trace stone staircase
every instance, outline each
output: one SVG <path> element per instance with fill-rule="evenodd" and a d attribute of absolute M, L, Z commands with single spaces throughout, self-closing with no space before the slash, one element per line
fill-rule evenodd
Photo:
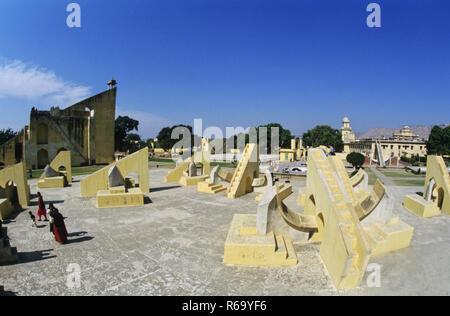
<path fill-rule="evenodd" d="M 250 157 L 249 152 L 249 144 L 247 144 L 243 154 L 243 157 L 239 163 L 234 174 L 229 186 L 227 190 L 227 197 L 231 198 L 235 198 L 236 196 L 236 192 L 241 181 L 242 176 L 244 172 L 246 166 L 248 162 Z"/>
<path fill-rule="evenodd" d="M 197 184 L 199 192 L 201 192 L 213 194 L 217 194 L 219 193 L 227 190 L 227 187 L 226 187 L 221 184 L 217 184 L 211 183 L 204 181 L 206 182 L 201 182 Z"/>
<path fill-rule="evenodd" d="M 401 221 L 398 217 L 394 217 L 386 224 L 376 223 L 369 227 L 364 227 L 364 230 L 367 236 L 368 241 L 372 249 L 372 255 L 379 255 L 405 248 L 409 246 L 413 234 L 414 228 Z"/>
<path fill-rule="evenodd" d="M 275 235 L 276 249 L 275 253 L 275 257 L 280 261 L 284 260 L 286 263 L 286 265 L 293 265 L 297 264 L 298 261 L 296 253 L 292 243 L 292 239 L 286 238 L 283 235 L 279 234 L 280 235 Z"/>
<path fill-rule="evenodd" d="M 247 193 L 252 191 L 252 184 L 255 177 L 259 170 L 259 157 L 258 148 L 257 144 L 249 143 L 251 144 L 247 144 L 243 153 L 242 158 L 237 167 L 230 182 L 230 186 L 228 187 L 227 194 L 227 198 L 236 198 Z"/>
<path fill-rule="evenodd" d="M 18 253 L 16 248 L 10 246 L 9 240 L 7 237 L 7 229 L 8 228 L 4 227 L 2 228 L 3 232 L 2 236 L 0 239 L 0 265 L 5 264 L 10 264 L 17 263 L 19 259 Z"/>
<path fill-rule="evenodd" d="M 179 162 L 175 168 L 169 171 L 165 177 L 165 182 L 168 183 L 179 182 L 179 181 L 183 175 L 183 172 L 187 170 L 191 162 L 190 158 L 180 162 Z"/>
<path fill-rule="evenodd" d="M 292 239 L 286 238 L 281 234 L 274 234 L 272 231 L 265 235 L 268 240 L 273 241 L 273 247 L 274 245 L 273 253 L 271 253 L 272 261 L 267 261 L 272 263 L 276 262 L 280 265 L 295 265 L 298 261 L 296 253 L 292 243 Z M 256 226 L 257 224 L 257 217 L 252 215 L 244 218 L 240 232 L 242 236 L 258 235 Z"/>
<path fill-rule="evenodd" d="M 345 191 L 351 203 L 354 204 L 356 200 L 354 193 L 353 187 L 351 183 L 350 179 L 344 165 L 341 161 L 338 161 L 339 157 L 333 156 L 329 159 L 331 159 L 334 166 L 335 170 L 338 174 L 338 179 L 340 179 L 345 189 Z"/>
<path fill-rule="evenodd" d="M 368 261 L 370 257 L 370 252 L 368 249 L 368 243 L 365 239 L 358 219 L 352 205 L 349 202 L 346 188 L 335 172 L 329 161 L 320 149 L 319 151 L 312 151 L 313 155 L 314 163 L 318 168 L 318 172 L 322 174 L 325 185 L 331 199 L 330 203 L 336 216 L 336 228 L 337 234 L 342 236 L 347 257 L 345 258 L 345 262 L 325 262 L 329 271 L 334 270 L 341 265 L 344 268 L 337 274 L 331 275 L 337 288 L 343 289 L 356 287 L 360 282 L 365 272 Z M 332 249 L 321 249 L 325 255 Z"/>
<path fill-rule="evenodd" d="M 272 231 L 264 235 L 257 234 L 256 223 L 256 215 L 250 214 L 235 214 L 227 238 L 225 245 L 224 263 L 229 264 L 251 266 L 292 266 L 298 263 L 297 255 L 293 246 L 291 238 L 284 238 L 281 234 L 275 235 Z"/>

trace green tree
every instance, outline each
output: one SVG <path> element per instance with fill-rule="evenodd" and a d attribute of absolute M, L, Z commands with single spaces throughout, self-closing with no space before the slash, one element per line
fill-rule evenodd
<path fill-rule="evenodd" d="M 135 152 L 147 146 L 147 143 L 141 140 L 141 138 L 138 134 L 132 133 L 128 133 L 124 139 L 123 141 L 124 151 L 129 152 L 130 154 Z"/>
<path fill-rule="evenodd" d="M 179 124 L 181 125 L 177 125 L 170 127 L 164 127 L 159 133 L 157 137 L 158 145 L 160 147 L 167 151 L 171 150 L 173 147 L 180 139 L 172 139 L 172 133 L 175 128 L 180 127 L 188 129 L 191 136 L 191 148 L 194 144 L 194 137 L 192 133 L 192 129 L 193 130 L 191 126 L 185 125 Z M 201 139 L 200 141 L 199 145 L 200 143 L 201 145 Z"/>
<path fill-rule="evenodd" d="M 17 136 L 18 134 L 19 133 L 15 132 L 10 128 L 6 129 L 1 129 L 0 132 L 0 145 L 2 145 L 11 139 Z"/>
<path fill-rule="evenodd" d="M 303 140 L 304 146 L 317 147 L 322 145 L 325 146 L 332 146 L 336 152 L 342 152 L 344 148 L 341 132 L 329 126 L 325 125 L 319 125 L 308 131 L 304 133 L 302 138 Z"/>
<path fill-rule="evenodd" d="M 346 160 L 356 169 L 360 169 L 364 163 L 365 161 L 365 157 L 363 154 L 356 152 L 351 152 L 346 156 Z"/>
<path fill-rule="evenodd" d="M 450 155 L 450 124 L 448 127 L 442 128 L 438 126 L 434 126 L 431 131 L 428 141 L 426 143 L 427 153 L 431 155 Z"/>
<path fill-rule="evenodd" d="M 294 137 L 289 129 L 284 129 L 282 125 L 278 123 L 270 123 L 265 125 L 261 125 L 256 128 L 257 134 L 257 143 L 261 146 L 267 145 L 267 153 L 271 155 L 272 128 L 278 128 L 279 136 L 279 144 L 280 148 L 290 148 L 291 144 L 291 139 Z M 267 138 L 260 139 L 260 128 L 264 127 L 267 128 Z M 234 149 L 237 149 L 238 141 L 238 137 L 242 137 L 242 132 L 241 134 L 232 136 L 234 139 Z M 244 134 L 245 138 L 245 144 L 249 144 L 249 133 Z M 225 144 L 224 147 L 225 149 Z"/>
<path fill-rule="evenodd" d="M 146 146 L 150 147 L 148 148 L 151 149 L 152 147 L 152 143 L 154 143 L 154 139 L 153 138 L 149 138 L 145 140 Z"/>
<path fill-rule="evenodd" d="M 269 123 L 271 124 L 263 125 L 259 126 L 257 129 L 258 138 L 258 142 L 260 142 L 261 140 L 260 146 L 264 146 L 267 141 L 267 153 L 271 155 L 272 128 L 278 128 L 279 136 L 279 144 L 280 148 L 290 148 L 291 144 L 291 140 L 293 136 L 290 130 L 286 129 L 284 129 L 282 125 L 278 123 Z M 267 129 L 267 137 L 265 140 L 264 138 L 260 140 L 259 138 L 260 128 L 262 127 L 266 127 Z"/>
<path fill-rule="evenodd" d="M 125 144 L 125 139 L 130 132 L 134 130 L 138 131 L 139 123 L 139 121 L 133 119 L 127 116 L 120 116 L 116 119 L 115 124 L 115 150 L 122 151 L 126 151 Z"/>

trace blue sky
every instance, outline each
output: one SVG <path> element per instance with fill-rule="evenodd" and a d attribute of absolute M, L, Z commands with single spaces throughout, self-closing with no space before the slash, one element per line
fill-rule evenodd
<path fill-rule="evenodd" d="M 381 1 L 349 0 L 119 0 L 16 0 L 0 2 L 0 126 L 19 129 L 28 123 L 30 107 L 47 109 L 51 106 L 67 106 L 85 97 L 103 91 L 112 75 L 118 80 L 118 113 L 130 115 L 141 121 L 140 133 L 145 137 L 153 137 L 163 126 L 181 123 L 193 125 L 193 118 L 203 118 L 203 126 L 247 126 L 278 122 L 298 136 L 318 124 L 327 124 L 339 128 L 343 117 L 348 115 L 355 132 L 364 132 L 373 127 L 399 127 L 405 125 L 428 125 L 450 123 L 450 0 L 397 0 Z M 368 28 L 366 24 L 366 7 L 371 1 L 381 4 L 382 28 Z M 67 28 L 66 23 L 66 5 L 76 1 L 81 7 L 82 28 Z"/>

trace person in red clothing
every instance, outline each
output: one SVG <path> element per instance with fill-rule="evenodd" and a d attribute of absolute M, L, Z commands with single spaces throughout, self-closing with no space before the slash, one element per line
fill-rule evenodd
<path fill-rule="evenodd" d="M 53 219 L 53 231 L 55 238 L 55 239 L 58 243 L 63 244 L 67 242 L 67 240 L 68 234 L 65 226 L 63 214 L 62 216 L 61 212 L 60 214 L 58 209 L 53 206 L 54 205 L 50 203 L 51 215 Z"/>
<path fill-rule="evenodd" d="M 44 216 L 46 222 L 47 221 L 48 221 L 47 217 L 46 213 L 47 215 L 45 204 L 43 200 L 42 196 L 40 192 L 38 192 L 38 213 L 37 211 L 38 220 L 41 221 L 41 217 Z"/>

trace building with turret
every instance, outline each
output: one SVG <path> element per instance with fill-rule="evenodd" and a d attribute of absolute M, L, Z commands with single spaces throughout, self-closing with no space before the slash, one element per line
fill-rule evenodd
<path fill-rule="evenodd" d="M 342 123 L 343 123 L 341 130 L 342 138 L 342 139 L 344 143 L 348 142 L 352 142 L 355 141 L 355 135 L 350 125 L 350 120 L 346 117 L 345 116 Z"/>
<path fill-rule="evenodd" d="M 405 126 L 397 133 L 393 133 L 392 137 L 386 138 L 384 137 L 378 138 L 357 139 L 351 130 L 349 119 L 344 117 L 341 130 L 344 143 L 344 153 L 359 152 L 366 156 L 366 164 L 393 165 L 398 165 L 401 157 L 411 158 L 413 156 L 425 157 L 427 153 L 426 146 L 426 141 L 417 135 L 413 134 L 409 126 Z M 380 157 L 383 157 L 383 162 L 380 162 Z"/>

